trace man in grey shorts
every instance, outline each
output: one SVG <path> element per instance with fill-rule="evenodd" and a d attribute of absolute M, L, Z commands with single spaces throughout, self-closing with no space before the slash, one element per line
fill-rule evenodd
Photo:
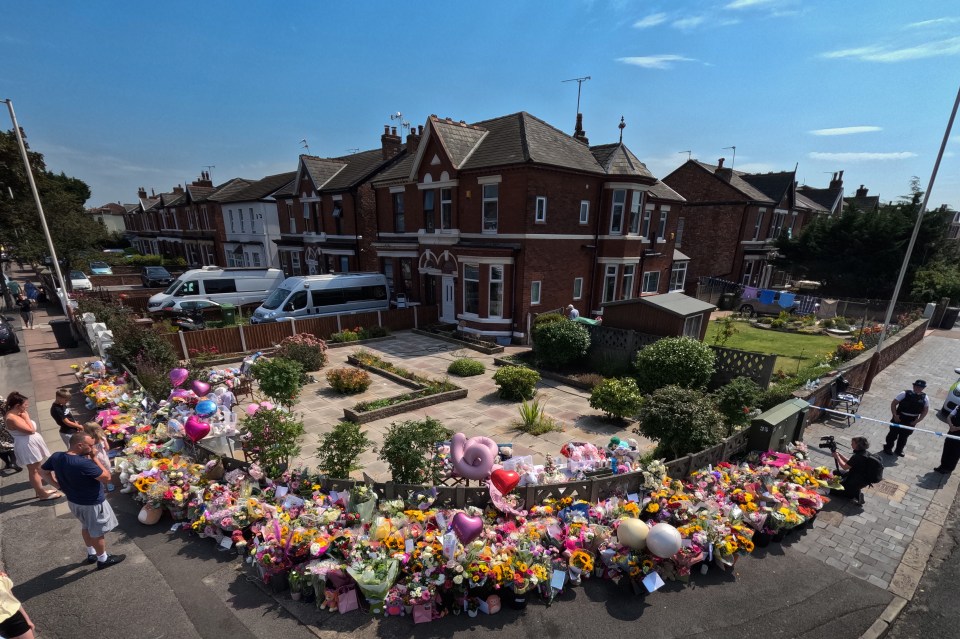
<path fill-rule="evenodd" d="M 66 495 L 69 509 L 82 524 L 82 535 L 87 548 L 87 563 L 97 563 L 97 571 L 122 562 L 125 555 L 111 555 L 106 552 L 105 534 L 119 525 L 109 502 L 105 500 L 104 487 L 111 479 L 111 472 L 96 458 L 94 438 L 81 431 L 71 435 L 69 451 L 52 454 L 41 466 L 41 475 Z"/>

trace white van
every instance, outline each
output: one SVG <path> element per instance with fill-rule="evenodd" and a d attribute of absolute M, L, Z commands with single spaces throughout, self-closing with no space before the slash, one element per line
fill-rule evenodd
<path fill-rule="evenodd" d="M 389 288 L 385 275 L 378 273 L 343 273 L 337 274 L 292 277 L 285 280 L 251 316 L 251 323 L 262 323 L 294 318 L 303 318 L 346 313 L 353 313 L 389 309 Z"/>
<path fill-rule="evenodd" d="M 148 302 L 148 311 L 158 312 L 178 301 L 195 300 L 211 300 L 220 304 L 232 304 L 238 306 L 262 302 L 283 280 L 283 274 L 280 269 L 268 268 L 225 268 L 217 266 L 205 266 L 200 269 L 189 270 L 181 275 L 163 292 L 151 296 Z"/>

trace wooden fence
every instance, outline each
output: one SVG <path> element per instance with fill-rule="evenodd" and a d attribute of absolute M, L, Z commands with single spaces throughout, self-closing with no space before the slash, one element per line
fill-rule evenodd
<path fill-rule="evenodd" d="M 190 360 L 191 353 L 214 350 L 220 354 L 255 352 L 275 347 L 284 338 L 301 333 L 309 333 L 327 340 L 331 334 L 346 329 L 381 327 L 394 331 L 410 329 L 431 324 L 437 321 L 439 310 L 437 306 L 417 306 L 407 308 L 276 322 L 255 325 L 237 326 L 166 334 L 165 336 L 183 359 Z"/>

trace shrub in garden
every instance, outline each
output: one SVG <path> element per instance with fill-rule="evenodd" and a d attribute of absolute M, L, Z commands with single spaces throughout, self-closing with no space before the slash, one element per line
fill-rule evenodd
<path fill-rule="evenodd" d="M 485 366 L 482 361 L 467 357 L 457 359 L 448 366 L 447 373 L 462 377 L 475 376 L 485 373 Z"/>
<path fill-rule="evenodd" d="M 261 406 L 253 415 L 248 415 L 242 418 L 239 439 L 243 452 L 261 467 L 267 477 L 278 478 L 289 465 L 290 459 L 297 456 L 300 452 L 299 442 L 304 433 L 304 423 L 295 415 L 279 408 L 268 409 Z"/>
<path fill-rule="evenodd" d="M 282 358 L 259 358 L 251 368 L 251 372 L 259 387 L 260 391 L 277 403 L 290 407 L 296 402 L 304 384 L 304 373 L 302 365 L 298 362 Z"/>
<path fill-rule="evenodd" d="M 331 387 L 340 394 L 353 394 L 365 391 L 371 385 L 372 381 L 371 377 L 367 371 L 351 367 L 344 367 L 331 370 L 326 374 L 326 378 Z"/>
<path fill-rule="evenodd" d="M 276 356 L 298 362 L 303 368 L 304 372 L 312 372 L 317 371 L 326 363 L 327 357 L 326 353 L 327 347 L 326 342 L 309 333 L 301 333 L 286 338 L 281 341 L 276 352 Z"/>
<path fill-rule="evenodd" d="M 360 333 L 349 329 L 346 329 L 341 331 L 331 334 L 329 340 L 332 343 L 347 343 L 361 340 Z"/>
<path fill-rule="evenodd" d="M 379 459 L 388 464 L 394 482 L 401 484 L 437 484 L 443 477 L 443 463 L 437 456 L 437 444 L 447 440 L 452 436 L 453 432 L 445 427 L 437 420 L 428 417 L 422 420 L 413 420 L 391 424 L 379 449 Z"/>
<path fill-rule="evenodd" d="M 698 390 L 669 385 L 655 391 L 644 401 L 638 413 L 639 424 L 635 430 L 639 435 L 658 441 L 657 456 L 665 456 L 670 460 L 700 451 L 718 443 L 723 439 L 723 419 L 710 398 Z"/>
<path fill-rule="evenodd" d="M 608 418 L 616 418 L 631 417 L 635 415 L 639 409 L 642 402 L 642 397 L 635 381 L 631 378 L 618 379 L 614 378 L 604 380 L 595 386 L 592 391 L 589 403 L 592 408 L 603 411 Z"/>
<path fill-rule="evenodd" d="M 731 434 L 740 427 L 747 425 L 750 421 L 749 411 L 759 407 L 764 391 L 752 379 L 745 377 L 738 377 L 711 394 L 718 409 L 723 415 L 728 426 L 727 433 Z"/>
<path fill-rule="evenodd" d="M 591 341 L 588 330 L 580 323 L 566 320 L 542 324 L 533 329 L 534 337 L 534 352 L 538 360 L 551 367 L 561 367 L 585 356 L 590 346 Z"/>
<path fill-rule="evenodd" d="M 537 315 L 534 321 L 534 328 L 551 323 L 558 322 L 569 321 L 567 317 L 560 313 L 554 312 L 552 313 L 545 313 Z"/>
<path fill-rule="evenodd" d="M 820 321 L 820 326 L 825 329 L 829 329 L 834 327 L 835 322 L 832 318 L 828 318 Z"/>
<path fill-rule="evenodd" d="M 320 440 L 320 445 L 317 450 L 318 466 L 321 471 L 329 477 L 337 479 L 348 479 L 350 473 L 356 466 L 356 461 L 360 454 L 374 446 L 366 433 L 360 430 L 360 425 L 349 421 L 341 421 L 336 424 L 331 432 L 324 434 Z"/>
<path fill-rule="evenodd" d="M 517 428 L 523 432 L 533 435 L 537 435 L 556 430 L 563 430 L 554 419 L 545 414 L 545 400 L 539 397 L 535 397 L 529 401 L 524 400 L 518 410 L 520 419 L 516 424 Z"/>
<path fill-rule="evenodd" d="M 787 323 L 785 320 L 778 318 L 771 320 L 770 324 L 771 328 L 783 328 Z"/>
<path fill-rule="evenodd" d="M 662 339 L 638 352 L 635 360 L 636 378 L 641 393 L 649 393 L 664 386 L 673 384 L 686 388 L 702 388 L 706 386 L 714 371 L 714 352 L 710 347 L 697 340 L 686 337 Z"/>
<path fill-rule="evenodd" d="M 493 376 L 494 383 L 500 388 L 499 394 L 501 398 L 516 401 L 530 399 L 534 396 L 536 383 L 540 380 L 540 376 L 536 371 L 520 366 L 503 366 Z"/>
<path fill-rule="evenodd" d="M 791 383 L 791 379 L 783 382 L 771 385 L 761 396 L 758 401 L 758 406 L 761 411 L 765 411 L 793 398 L 793 392 L 798 385 Z"/>
<path fill-rule="evenodd" d="M 388 336 L 390 332 L 388 328 L 380 326 L 372 326 L 363 330 L 364 339 L 380 338 Z"/>

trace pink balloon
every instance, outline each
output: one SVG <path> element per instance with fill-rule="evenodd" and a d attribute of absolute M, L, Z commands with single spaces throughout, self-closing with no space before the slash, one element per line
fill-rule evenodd
<path fill-rule="evenodd" d="M 482 436 L 474 437 L 467 440 L 463 433 L 456 433 L 452 438 L 450 450 L 452 462 L 456 473 L 464 478 L 478 480 L 485 479 L 489 476 L 498 452 L 498 446 L 492 439 Z"/>
<path fill-rule="evenodd" d="M 172 398 L 179 398 L 183 399 L 190 396 L 190 391 L 183 389 L 174 389 L 169 396 Z"/>
<path fill-rule="evenodd" d="M 198 397 L 202 397 L 207 395 L 210 389 L 210 385 L 208 383 L 197 380 L 192 383 L 192 388 L 194 392 Z"/>
<path fill-rule="evenodd" d="M 261 405 L 253 403 L 248 405 L 245 410 L 247 415 L 250 416 L 254 415 L 259 409 Z"/>
<path fill-rule="evenodd" d="M 453 518 L 451 523 L 451 527 L 453 531 L 462 544 L 468 544 L 479 536 L 483 530 L 483 521 L 481 517 L 477 516 L 469 516 L 462 512 L 458 512 Z"/>
<path fill-rule="evenodd" d="M 189 371 L 184 368 L 174 368 L 169 373 L 169 378 L 174 387 L 178 387 L 186 381 L 189 375 Z"/>
<path fill-rule="evenodd" d="M 195 415 L 189 416 L 184 425 L 185 434 L 189 439 L 195 443 L 199 441 L 209 434 L 210 430 L 210 424 L 203 422 Z"/>

